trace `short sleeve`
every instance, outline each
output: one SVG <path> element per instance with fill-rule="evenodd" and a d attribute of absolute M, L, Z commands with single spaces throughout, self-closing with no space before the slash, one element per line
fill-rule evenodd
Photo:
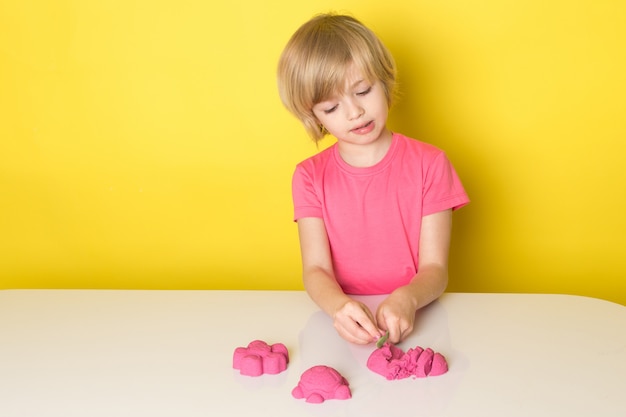
<path fill-rule="evenodd" d="M 312 170 L 307 170 L 305 164 L 301 163 L 296 168 L 292 178 L 292 196 L 294 208 L 294 222 L 301 218 L 310 217 L 317 217 L 321 218 L 323 215 L 321 203 L 320 199 L 314 185 Z"/>
<path fill-rule="evenodd" d="M 424 177 L 423 200 L 423 216 L 449 209 L 456 210 L 464 206 L 469 203 L 469 198 L 461 182 L 457 173 L 444 152 L 439 152 L 427 167 Z"/>

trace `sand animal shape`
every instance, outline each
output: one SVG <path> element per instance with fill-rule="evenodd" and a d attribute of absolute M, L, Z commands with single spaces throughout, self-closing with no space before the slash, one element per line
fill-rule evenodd
<path fill-rule="evenodd" d="M 249 343 L 247 347 L 239 347 L 235 349 L 233 356 L 233 368 L 240 370 L 241 375 L 252 376 L 259 376 L 263 374 L 277 374 L 286 370 L 289 359 L 288 351 L 285 345 L 281 343 L 270 345 L 261 340 L 255 340 Z"/>
<path fill-rule="evenodd" d="M 367 367 L 374 372 L 380 374 L 389 380 L 406 378 L 411 376 L 420 378 L 430 376 L 436 376 L 444 374 L 448 371 L 448 367 L 445 357 L 429 348 L 424 349 L 418 346 L 413 349 L 409 349 L 406 353 L 401 349 L 389 343 L 385 343 L 380 349 L 376 349 L 369 357 L 367 363 Z"/>
<path fill-rule="evenodd" d="M 351 392 L 347 380 L 338 372 L 329 366 L 319 365 L 310 368 L 303 373 L 298 384 L 292 391 L 292 396 L 297 399 L 304 398 L 307 403 L 322 403 L 327 400 L 334 399 L 347 399 L 351 398 Z"/>

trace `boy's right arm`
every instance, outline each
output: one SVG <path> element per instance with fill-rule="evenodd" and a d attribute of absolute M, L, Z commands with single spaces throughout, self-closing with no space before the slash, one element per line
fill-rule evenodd
<path fill-rule="evenodd" d="M 332 318 L 336 329 L 341 336 L 350 342 L 360 344 L 368 344 L 376 341 L 382 334 L 381 330 L 376 326 L 374 317 L 367 306 L 347 296 L 336 281 L 333 270 L 331 253 L 325 226 L 321 218 L 308 217 L 297 220 L 303 268 L 303 280 L 306 291 L 315 303 Z"/>

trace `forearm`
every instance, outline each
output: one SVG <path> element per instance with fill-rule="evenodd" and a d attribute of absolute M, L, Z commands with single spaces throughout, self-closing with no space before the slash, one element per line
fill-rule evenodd
<path fill-rule="evenodd" d="M 337 310 L 347 303 L 350 299 L 343 291 L 334 277 L 331 271 L 327 271 L 322 268 L 316 267 L 312 267 L 303 271 L 303 281 L 305 289 L 313 301 L 324 311 L 333 318 Z"/>
<path fill-rule="evenodd" d="M 416 311 L 429 304 L 440 296 L 446 289 L 448 282 L 448 255 L 452 222 L 452 210 L 445 210 L 423 217 L 422 222 L 419 256 L 420 260 L 417 273 L 406 287 L 403 287 L 414 306 Z"/>
<path fill-rule="evenodd" d="M 446 265 L 432 264 L 420 266 L 420 269 L 408 285 L 406 285 L 403 289 L 413 304 L 414 310 L 418 310 L 434 301 L 441 296 L 447 287 L 448 281 L 448 271 Z"/>

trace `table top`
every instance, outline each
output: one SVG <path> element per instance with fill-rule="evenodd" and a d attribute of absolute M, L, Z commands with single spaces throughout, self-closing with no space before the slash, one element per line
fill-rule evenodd
<path fill-rule="evenodd" d="M 344 341 L 336 333 L 329 318 L 302 291 L 155 291 L 107 290 L 0 290 L 0 417 L 91 416 L 273 416 L 483 416 L 623 416 L 626 411 L 626 307 L 598 299 L 565 295 L 448 293 L 418 313 L 415 332 L 398 346 L 405 350 L 419 346 L 441 352 L 448 360 L 449 372 L 441 376 L 390 381 L 366 368 L 366 361 L 375 346 L 355 346 Z M 349 382 L 353 398 L 310 404 L 290 396 L 303 371 L 317 364 L 335 367 Z M 244 376 L 232 367 L 233 350 L 255 340 L 285 344 L 291 357 L 287 370 L 277 375 Z M 374 309 L 381 296 L 358 297 Z"/>

